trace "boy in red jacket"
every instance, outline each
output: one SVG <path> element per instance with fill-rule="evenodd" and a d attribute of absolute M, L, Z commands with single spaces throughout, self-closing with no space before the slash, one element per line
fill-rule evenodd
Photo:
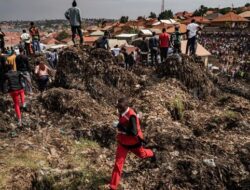
<path fill-rule="evenodd" d="M 119 184 L 121 176 L 124 163 L 128 152 L 132 152 L 133 153 L 139 157 L 144 159 L 147 158 L 152 158 L 152 161 L 155 161 L 155 156 L 152 150 L 148 149 L 145 149 L 142 144 L 143 140 L 143 135 L 141 130 L 140 123 L 139 119 L 136 114 L 132 108 L 128 107 L 128 103 L 127 99 L 123 98 L 119 100 L 118 99 L 118 103 L 117 107 L 120 114 L 119 120 L 119 124 L 117 125 L 118 131 L 117 137 L 118 145 L 116 154 L 116 158 L 115 165 L 113 170 L 112 177 L 110 184 L 110 189 L 112 190 L 116 190 Z"/>

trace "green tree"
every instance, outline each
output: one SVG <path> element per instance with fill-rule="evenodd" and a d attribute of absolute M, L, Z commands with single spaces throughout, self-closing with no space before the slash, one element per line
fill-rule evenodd
<path fill-rule="evenodd" d="M 160 13 L 158 18 L 160 19 L 158 20 L 168 19 L 172 19 L 173 17 L 173 12 L 170 10 L 165 10 L 164 12 Z"/>
<path fill-rule="evenodd" d="M 250 3 L 246 3 L 245 6 L 246 7 L 250 7 Z"/>
<path fill-rule="evenodd" d="M 128 22 L 129 18 L 128 16 L 122 16 L 120 19 L 120 23 L 124 23 Z"/>
<path fill-rule="evenodd" d="M 145 18 L 143 16 L 139 16 L 138 15 L 137 20 L 141 20 Z"/>
<path fill-rule="evenodd" d="M 61 41 L 69 37 L 70 36 L 67 32 L 63 30 L 63 31 L 60 32 L 56 38 L 56 40 Z"/>
<path fill-rule="evenodd" d="M 227 8 L 223 8 L 219 10 L 219 13 L 224 14 L 226 14 L 232 10 L 231 7 L 225 7 Z"/>
<path fill-rule="evenodd" d="M 209 9 L 209 8 L 203 5 L 201 5 L 199 9 L 195 10 L 195 13 L 194 11 L 193 16 L 204 16 Z"/>
<path fill-rule="evenodd" d="M 152 19 L 156 18 L 157 18 L 157 17 L 156 13 L 152 12 L 150 12 L 149 18 L 154 18 Z"/>

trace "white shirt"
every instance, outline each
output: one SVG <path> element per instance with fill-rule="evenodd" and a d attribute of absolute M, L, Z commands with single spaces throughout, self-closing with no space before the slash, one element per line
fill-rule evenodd
<path fill-rule="evenodd" d="M 189 39 L 195 36 L 196 36 L 199 26 L 199 25 L 195 23 L 191 23 L 187 26 L 187 30 L 189 30 L 189 34 L 188 37 Z"/>
<path fill-rule="evenodd" d="M 22 41 L 26 43 L 30 43 L 31 41 L 30 35 L 27 33 L 23 33 L 21 36 Z"/>
<path fill-rule="evenodd" d="M 115 57 L 119 55 L 121 49 L 119 48 L 114 48 L 110 51 L 113 51 L 115 56 Z"/>

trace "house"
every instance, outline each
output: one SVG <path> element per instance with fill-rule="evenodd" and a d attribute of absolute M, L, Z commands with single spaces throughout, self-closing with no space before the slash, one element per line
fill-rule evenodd
<path fill-rule="evenodd" d="M 211 21 L 211 25 L 216 26 L 225 27 L 229 27 L 233 28 L 236 27 L 240 27 L 248 24 L 249 20 L 238 15 L 233 12 L 230 12 L 217 18 Z"/>
<path fill-rule="evenodd" d="M 98 37 L 103 36 L 104 36 L 104 32 L 100 30 L 98 30 L 96 31 L 91 33 L 90 36 L 100 36 Z"/>
<path fill-rule="evenodd" d="M 223 15 L 219 13 L 214 13 L 210 14 L 204 17 L 209 20 L 210 20 L 210 21 L 215 19 Z"/>
<path fill-rule="evenodd" d="M 152 32 L 150 30 L 146 29 L 142 29 L 141 31 L 140 29 L 139 36 L 146 37 L 151 37 L 152 36 Z"/>
<path fill-rule="evenodd" d="M 186 33 L 187 31 L 187 25 L 183 24 L 178 24 L 179 28 L 179 31 L 182 33 Z M 175 32 L 175 26 L 171 26 L 173 27 L 167 29 L 167 33 L 171 33 L 170 34 L 174 32 Z"/>
<path fill-rule="evenodd" d="M 121 40 L 125 40 L 129 43 L 130 43 L 137 38 L 138 38 L 138 34 L 130 34 L 122 33 L 124 34 L 116 35 L 115 37 L 116 39 Z"/>
<path fill-rule="evenodd" d="M 182 20 L 182 24 L 190 24 L 193 19 L 194 19 L 196 23 L 200 24 L 205 25 L 210 23 L 210 21 L 204 17 L 196 16 L 194 17 L 192 17 L 187 19 L 183 21 Z"/>
<path fill-rule="evenodd" d="M 93 26 L 89 26 L 85 29 L 90 33 L 94 32 L 100 29 L 99 28 L 99 27 L 94 25 Z"/>
<path fill-rule="evenodd" d="M 166 29 L 171 27 L 174 25 L 170 25 L 165 23 L 159 23 L 161 24 L 155 25 L 150 29 L 155 29 L 162 30 L 163 28 L 167 28 Z"/>
<path fill-rule="evenodd" d="M 211 53 L 207 50 L 200 44 L 198 43 L 197 45 L 196 54 L 199 58 L 200 56 L 203 62 L 204 62 L 205 66 L 208 66 L 209 56 L 211 56 Z M 184 55 L 186 52 L 187 40 L 183 40 L 185 41 L 182 41 L 181 46 L 181 50 Z"/>
<path fill-rule="evenodd" d="M 127 45 L 123 48 L 125 48 L 127 53 L 129 54 L 133 52 L 137 52 L 136 51 L 138 48 L 132 45 Z"/>
<path fill-rule="evenodd" d="M 155 32 L 157 34 L 155 35 L 160 35 L 162 32 L 162 30 L 158 29 L 151 28 L 150 30 L 151 32 Z"/>
<path fill-rule="evenodd" d="M 84 36 L 84 42 L 86 45 L 93 46 L 95 41 L 100 37 L 97 36 Z"/>
<path fill-rule="evenodd" d="M 126 40 L 111 39 L 107 40 L 109 41 L 109 44 L 110 48 L 114 48 L 117 44 L 119 47 L 127 46 L 128 44 Z"/>
<path fill-rule="evenodd" d="M 246 11 L 240 14 L 238 15 L 246 19 L 250 20 L 250 11 Z"/>
<path fill-rule="evenodd" d="M 185 12 L 177 12 L 175 15 L 175 17 L 181 20 L 184 20 L 188 18 L 192 17 L 193 13 L 191 12 L 183 11 Z"/>

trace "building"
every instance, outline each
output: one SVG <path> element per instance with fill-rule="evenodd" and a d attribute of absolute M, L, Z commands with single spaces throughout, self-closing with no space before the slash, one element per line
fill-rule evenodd
<path fill-rule="evenodd" d="M 182 24 L 190 24 L 193 19 L 194 19 L 196 23 L 203 25 L 206 25 L 210 23 L 210 21 L 204 17 L 196 16 L 194 17 L 192 17 L 187 19 L 183 21 L 182 20 Z"/>
<path fill-rule="evenodd" d="M 182 33 L 186 33 L 187 31 L 187 25 L 183 24 L 177 24 L 178 27 L 179 25 L 179 31 Z M 170 34 L 174 32 L 175 32 L 175 26 L 171 26 L 173 27 L 167 29 L 167 33 L 171 33 Z"/>
<path fill-rule="evenodd" d="M 250 11 L 246 11 L 240 14 L 238 15 L 246 19 L 250 20 Z"/>
<path fill-rule="evenodd" d="M 146 29 L 142 29 L 141 31 L 140 29 L 139 36 L 144 37 L 151 37 L 152 36 L 152 32 L 150 30 Z"/>
<path fill-rule="evenodd" d="M 98 37 L 103 36 L 104 36 L 104 32 L 100 30 L 98 30 L 96 31 L 91 33 L 90 36 L 100 36 Z"/>
<path fill-rule="evenodd" d="M 233 12 L 230 12 L 217 18 L 211 21 L 211 25 L 215 26 L 226 27 L 234 28 L 235 27 L 241 27 L 248 25 L 249 20 L 238 15 Z"/>
<path fill-rule="evenodd" d="M 211 13 L 213 14 L 208 14 L 208 15 L 204 17 L 209 20 L 210 20 L 210 21 L 215 19 L 223 15 L 219 13 Z"/>
<path fill-rule="evenodd" d="M 138 38 L 138 34 L 130 34 L 122 33 L 124 34 L 116 35 L 115 37 L 116 39 L 121 40 L 125 40 L 129 43 L 130 43 L 137 38 Z"/>
<path fill-rule="evenodd" d="M 107 40 L 109 41 L 109 44 L 110 48 L 114 48 L 117 44 L 119 48 L 120 47 L 121 47 L 129 45 L 128 44 L 126 40 L 111 39 Z"/>

